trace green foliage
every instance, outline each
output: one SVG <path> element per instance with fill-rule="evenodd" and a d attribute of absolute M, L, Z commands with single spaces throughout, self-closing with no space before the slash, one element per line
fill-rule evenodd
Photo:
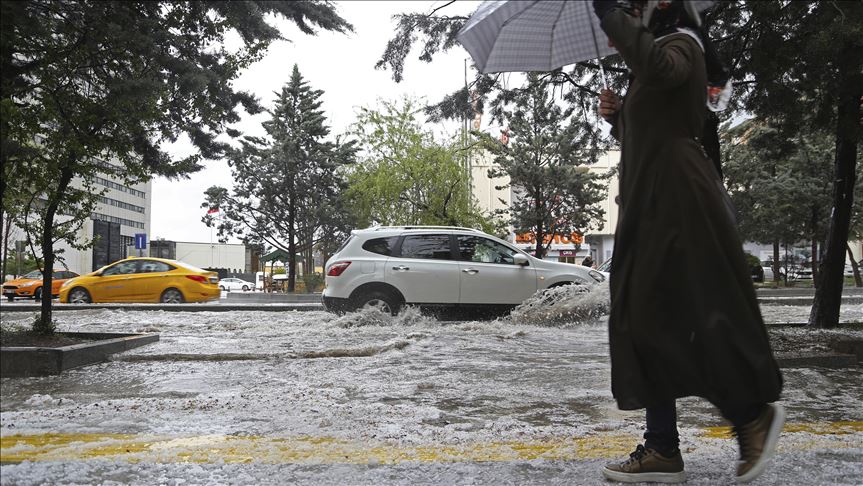
<path fill-rule="evenodd" d="M 324 92 L 310 88 L 295 65 L 290 79 L 280 91 L 269 120 L 263 123 L 267 138 L 245 136 L 241 141 L 242 148 L 231 153 L 229 162 L 235 182 L 232 190 L 214 186 L 205 191 L 206 200 L 201 207 L 220 209 L 220 221 L 208 214 L 201 220 L 209 226 L 217 226 L 220 238 L 236 236 L 248 241 L 258 241 L 291 254 L 288 264 L 288 291 L 294 291 L 296 268 L 296 253 L 308 250 L 321 238 L 331 238 L 321 229 L 337 220 L 333 213 L 341 209 L 335 202 L 343 184 L 338 173 L 339 167 L 352 162 L 355 150 L 353 142 L 342 144 L 326 141 L 329 133 L 320 99 Z"/>
<path fill-rule="evenodd" d="M 596 162 L 601 152 L 592 141 L 596 129 L 575 115 L 576 107 L 571 105 L 559 106 L 550 94 L 549 83 L 536 75 L 529 75 L 529 81 L 526 88 L 514 92 L 511 106 L 502 110 L 510 130 L 510 143 L 506 146 L 486 136 L 486 146 L 496 155 L 494 168 L 488 172 L 491 177 L 507 177 L 515 195 L 512 204 L 505 212 L 510 215 L 510 222 L 518 233 L 531 232 L 537 239 L 536 255 L 542 258 L 555 235 L 575 232 L 583 234 L 589 229 L 601 226 L 603 211 L 599 204 L 605 200 L 608 176 L 589 172 L 589 166 Z M 545 236 L 549 237 L 547 245 L 543 243 Z"/>
<path fill-rule="evenodd" d="M 374 224 L 391 225 L 455 225 L 491 229 L 494 221 L 481 214 L 471 196 L 470 180 L 464 159 L 470 154 L 458 142 L 438 143 L 430 132 L 424 130 L 416 117 L 417 106 L 413 100 L 405 99 L 398 105 L 392 102 L 382 102 L 382 110 L 361 109 L 354 130 L 364 154 L 363 159 L 348 175 L 349 185 L 346 195 L 361 227 Z"/>
<path fill-rule="evenodd" d="M 727 187 L 738 211 L 740 233 L 743 239 L 768 244 L 778 242 L 783 245 L 793 245 L 805 241 L 823 241 L 826 237 L 832 184 L 833 162 L 835 150 L 828 133 L 818 132 L 790 137 L 770 123 L 749 120 L 734 128 L 723 132 L 722 139 L 726 149 L 723 161 Z"/>
<path fill-rule="evenodd" d="M 324 275 L 318 272 L 314 272 L 312 273 L 308 273 L 303 275 L 303 281 L 305 285 L 306 292 L 311 293 L 317 292 L 324 284 Z"/>
<path fill-rule="evenodd" d="M 18 253 L 15 249 L 11 249 L 8 253 L 6 259 L 6 266 L 5 266 L 7 273 L 12 274 L 22 275 L 38 269 L 40 268 L 37 261 L 30 252 L 26 251 L 21 252 L 21 258 L 20 269 L 18 265 Z"/>
<path fill-rule="evenodd" d="M 325 2 L 270 2 L 255 0 L 240 2 L 192 2 L 140 1 L 56 2 L 51 0 L 1 1 L 2 32 L 0 47 L 0 160 L 2 167 L 0 198 L 7 210 L 7 192 L 16 199 L 32 195 L 28 210 L 37 216 L 25 225 L 33 240 L 40 240 L 45 268 L 54 265 L 53 243 L 58 236 L 75 245 L 74 231 L 88 216 L 100 193 L 92 190 L 93 177 L 99 173 L 119 178 L 130 184 L 155 176 L 182 177 L 201 168 L 201 159 L 222 157 L 229 146 L 216 138 L 231 131 L 228 125 L 240 120 L 237 107 L 254 114 L 261 109 L 251 94 L 233 91 L 232 82 L 242 70 L 260 57 L 270 42 L 280 37 L 277 29 L 266 22 L 271 13 L 292 19 L 304 32 L 314 32 L 309 23 L 328 30 L 344 31 L 352 28 Z M 163 143 L 174 141 L 185 133 L 200 152 L 176 161 L 161 149 Z M 237 30 L 245 44 L 236 51 L 226 49 L 222 41 L 231 30 Z M 50 330 L 51 300 L 43 299 L 41 320 L 45 330 Z M 71 182 L 78 177 L 84 189 L 72 189 Z M 51 287 L 51 272 L 45 272 L 44 287 Z M 59 228 L 54 228 L 57 214 L 71 219 L 60 218 Z"/>

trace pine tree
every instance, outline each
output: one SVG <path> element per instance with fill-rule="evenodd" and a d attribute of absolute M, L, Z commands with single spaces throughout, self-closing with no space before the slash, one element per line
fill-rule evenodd
<path fill-rule="evenodd" d="M 493 140 L 487 140 L 487 144 L 497 156 L 495 162 L 498 167 L 489 171 L 491 177 L 508 176 L 514 192 L 513 202 L 508 211 L 517 233 L 530 232 L 536 239 L 535 256 L 542 258 L 556 235 L 575 233 L 584 234 L 586 230 L 600 225 L 604 213 L 598 204 L 606 198 L 607 176 L 589 173 L 589 166 L 597 161 L 600 151 L 592 141 L 594 130 L 585 120 L 574 115 L 576 107 L 568 104 L 564 109 L 549 94 L 549 84 L 536 75 L 529 75 L 526 89 L 517 90 L 512 100 L 512 109 L 502 110 L 510 132 L 510 144 L 505 146 Z"/>
<path fill-rule="evenodd" d="M 295 288 L 298 253 L 308 253 L 321 236 L 321 226 L 332 220 L 331 213 L 337 209 L 334 203 L 342 186 L 338 169 L 353 159 L 353 142 L 339 145 L 326 139 L 331 134 L 321 107 L 323 91 L 314 89 L 302 78 L 298 66 L 294 65 L 291 77 L 278 94 L 274 108 L 269 111 L 271 118 L 263 124 L 267 138 L 243 137 L 241 149 L 234 151 L 229 159 L 235 182 L 232 191 L 215 186 L 208 189 L 203 207 L 219 207 L 224 217 L 218 223 L 209 214 L 202 220 L 209 225 L 218 225 L 220 236 L 232 235 L 264 242 L 288 253 L 288 291 L 293 292 Z"/>

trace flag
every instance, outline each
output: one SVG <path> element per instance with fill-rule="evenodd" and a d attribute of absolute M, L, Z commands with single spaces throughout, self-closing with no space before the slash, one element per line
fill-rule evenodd
<path fill-rule="evenodd" d="M 218 213 L 219 212 L 219 208 L 217 207 L 211 207 L 207 212 L 208 216 L 210 214 Z"/>

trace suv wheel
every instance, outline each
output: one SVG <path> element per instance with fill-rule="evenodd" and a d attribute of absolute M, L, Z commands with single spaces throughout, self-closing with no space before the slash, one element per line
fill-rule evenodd
<path fill-rule="evenodd" d="M 401 302 L 388 292 L 376 290 L 364 293 L 354 299 L 354 303 L 357 310 L 369 308 L 378 308 L 381 312 L 397 315 L 401 307 Z"/>

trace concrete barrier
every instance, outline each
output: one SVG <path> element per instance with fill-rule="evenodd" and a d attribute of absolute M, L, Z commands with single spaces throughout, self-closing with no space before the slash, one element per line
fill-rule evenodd
<path fill-rule="evenodd" d="M 252 304 L 293 303 L 321 303 L 321 293 L 275 293 L 253 292 L 228 292 L 226 300 L 231 304 L 239 304 L 243 303 Z"/>
<path fill-rule="evenodd" d="M 69 337 L 76 337 L 93 341 L 68 346 L 56 347 L 0 347 L 0 377 L 24 377 L 54 375 L 67 370 L 96 363 L 107 361 L 110 355 L 159 341 L 159 334 L 83 333 L 71 333 L 57 333 Z"/>

